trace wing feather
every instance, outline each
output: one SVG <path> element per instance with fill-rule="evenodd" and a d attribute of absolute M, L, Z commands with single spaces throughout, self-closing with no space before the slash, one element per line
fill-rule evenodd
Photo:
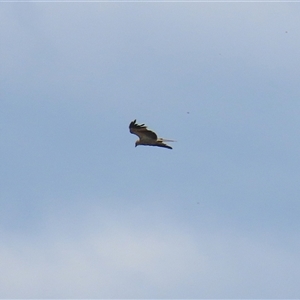
<path fill-rule="evenodd" d="M 137 135 L 142 141 L 142 139 L 146 139 L 157 140 L 157 136 L 156 133 L 150 130 L 149 131 L 145 125 L 146 124 L 140 124 L 142 125 L 136 124 L 136 120 L 135 120 L 131 122 L 129 126 L 130 132 L 131 133 Z"/>
<path fill-rule="evenodd" d="M 162 147 L 170 149 L 172 149 L 172 147 L 162 142 L 158 142 L 160 143 L 156 143 L 155 146 Z"/>

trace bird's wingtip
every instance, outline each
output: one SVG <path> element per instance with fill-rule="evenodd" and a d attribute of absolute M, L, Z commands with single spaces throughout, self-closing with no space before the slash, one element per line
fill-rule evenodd
<path fill-rule="evenodd" d="M 135 120 L 130 122 L 129 127 L 134 126 L 136 122 L 136 118 Z"/>

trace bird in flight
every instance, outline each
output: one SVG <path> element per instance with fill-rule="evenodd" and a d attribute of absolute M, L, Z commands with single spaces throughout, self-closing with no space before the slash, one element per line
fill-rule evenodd
<path fill-rule="evenodd" d="M 173 140 L 169 140 L 157 137 L 156 133 L 150 130 L 149 131 L 145 125 L 145 124 L 138 125 L 135 120 L 130 123 L 129 127 L 130 133 L 137 135 L 140 139 L 135 142 L 135 147 L 139 145 L 152 146 L 164 147 L 165 148 L 172 149 L 172 147 L 163 142 L 174 142 Z"/>

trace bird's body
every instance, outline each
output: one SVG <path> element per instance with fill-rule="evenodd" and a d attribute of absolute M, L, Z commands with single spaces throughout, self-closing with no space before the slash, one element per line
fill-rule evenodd
<path fill-rule="evenodd" d="M 171 140 L 167 140 L 162 138 L 158 138 L 155 132 L 148 130 L 145 124 L 138 125 L 135 120 L 130 123 L 129 127 L 130 133 L 137 135 L 140 139 L 136 141 L 135 146 L 141 145 L 150 146 L 155 146 L 162 147 L 166 148 L 171 149 L 173 148 L 163 142 L 174 142 Z"/>

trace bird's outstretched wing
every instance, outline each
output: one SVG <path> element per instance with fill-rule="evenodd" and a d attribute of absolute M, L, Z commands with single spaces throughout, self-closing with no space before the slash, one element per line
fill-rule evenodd
<path fill-rule="evenodd" d="M 162 142 L 156 142 L 158 143 L 154 143 L 156 144 L 152 146 L 164 147 L 162 148 L 174 149 L 172 147 Z"/>
<path fill-rule="evenodd" d="M 136 120 L 132 121 L 129 126 L 130 132 L 131 133 L 137 135 L 140 139 L 141 140 L 150 139 L 154 141 L 157 141 L 157 137 L 156 133 L 152 131 L 147 129 L 147 128 L 144 123 L 140 125 L 136 123 Z"/>

